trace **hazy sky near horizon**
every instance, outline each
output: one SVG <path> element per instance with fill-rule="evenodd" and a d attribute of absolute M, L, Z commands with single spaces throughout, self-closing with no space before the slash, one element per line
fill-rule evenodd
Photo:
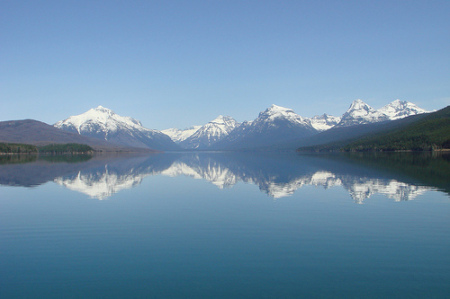
<path fill-rule="evenodd" d="M 239 121 L 255 119 L 259 112 L 274 104 L 290 108 L 304 117 L 325 113 L 341 116 L 353 100 L 360 98 L 376 109 L 396 99 L 407 100 L 429 110 L 442 108 L 450 104 L 450 1 L 262 1 L 107 1 L 83 0 L 33 1 L 1 0 L 0 5 L 0 120 L 32 118 L 52 124 L 71 115 L 77 115 L 99 105 L 109 108 L 121 115 L 137 118 L 148 128 L 161 129 L 172 127 L 184 128 L 196 124 L 204 124 L 220 114 L 232 116 Z"/>

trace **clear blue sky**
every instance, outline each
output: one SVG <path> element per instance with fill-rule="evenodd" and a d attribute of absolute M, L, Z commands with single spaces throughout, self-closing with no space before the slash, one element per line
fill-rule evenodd
<path fill-rule="evenodd" d="M 240 121 L 253 119 L 263 110 L 272 104 L 288 107 L 305 117 L 324 113 L 342 115 L 354 99 L 361 98 L 376 109 L 396 99 L 411 101 L 426 109 L 438 109 L 450 104 L 450 1 L 246 1 L 149 1 L 63 1 L 39 1 L 1 0 L 0 6 L 0 120 L 34 118 L 51 124 L 99 105 L 113 109 L 116 113 L 140 119 L 146 127 L 157 129 L 203 124 L 220 114 L 229 115 Z"/>

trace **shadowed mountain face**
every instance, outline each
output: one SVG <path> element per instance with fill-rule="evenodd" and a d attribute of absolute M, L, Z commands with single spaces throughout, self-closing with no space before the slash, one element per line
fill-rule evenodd
<path fill-rule="evenodd" d="M 251 149 L 269 146 L 297 138 L 303 138 L 317 134 L 318 131 L 312 126 L 310 121 L 295 113 L 292 109 L 281 107 L 273 104 L 271 107 L 260 113 L 258 117 L 251 122 L 245 122 L 232 131 L 224 138 L 211 146 L 212 149 L 219 150 L 230 150 Z"/>
<path fill-rule="evenodd" d="M 183 148 L 190 149 L 206 149 L 218 141 L 224 138 L 230 134 L 239 124 L 236 120 L 230 117 L 220 115 L 215 119 L 211 121 L 205 125 L 199 128 L 190 136 L 184 140 L 179 143 Z"/>
<path fill-rule="evenodd" d="M 297 190 L 305 186 L 314 186 L 327 188 L 345 188 L 356 203 L 362 203 L 375 194 L 381 194 L 398 201 L 411 200 L 431 189 L 438 189 L 450 193 L 448 178 L 450 173 L 450 154 L 440 156 L 404 154 L 380 155 L 317 155 L 234 153 L 216 154 L 166 154 L 133 156 L 129 155 L 110 156 L 102 155 L 77 163 L 47 161 L 43 160 L 31 161 L 27 160 L 22 164 L 17 161 L 7 161 L 0 168 L 0 185 L 32 187 L 52 181 L 69 189 L 83 193 L 93 198 L 105 199 L 117 192 L 137 186 L 148 176 L 161 175 L 173 177 L 182 176 L 206 180 L 221 189 L 231 187 L 240 182 L 257 185 L 262 192 L 275 199 L 290 196 Z"/>
<path fill-rule="evenodd" d="M 86 144 L 98 150 L 109 151 L 113 151 L 122 150 L 129 151 L 132 149 L 112 144 L 106 141 L 77 134 L 59 129 L 39 121 L 29 119 L 25 120 L 17 120 L 0 122 L 0 142 L 15 143 L 23 143 L 37 145 L 44 145 L 54 143 L 75 143 Z"/>

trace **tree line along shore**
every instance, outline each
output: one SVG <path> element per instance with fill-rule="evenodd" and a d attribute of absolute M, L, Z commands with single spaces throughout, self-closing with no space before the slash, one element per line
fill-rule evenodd
<path fill-rule="evenodd" d="M 96 152 L 93 148 L 88 145 L 84 144 L 71 143 L 61 144 L 50 144 L 42 146 L 38 146 L 29 144 L 13 143 L 0 143 L 0 154 L 4 155 L 13 154 L 44 154 L 48 155 L 69 154 L 88 154 Z"/>

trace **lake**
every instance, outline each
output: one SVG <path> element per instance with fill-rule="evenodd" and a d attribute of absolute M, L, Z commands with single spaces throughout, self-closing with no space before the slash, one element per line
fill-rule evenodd
<path fill-rule="evenodd" d="M 93 157 L 0 157 L 0 298 L 230 298 L 243 297 L 266 298 L 384 298 L 449 298 L 450 291 L 450 155 L 435 153 L 348 154 L 240 153 L 170 153 L 154 155 L 101 155 Z"/>

